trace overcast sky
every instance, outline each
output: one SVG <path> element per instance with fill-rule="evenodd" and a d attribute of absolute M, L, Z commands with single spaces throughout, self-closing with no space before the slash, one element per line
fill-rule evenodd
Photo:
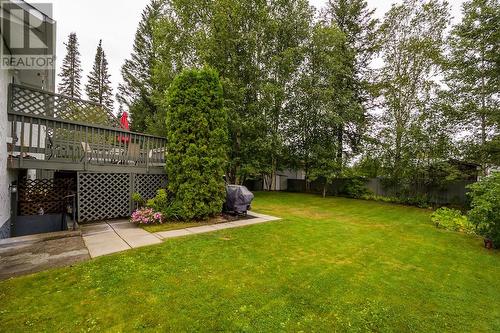
<path fill-rule="evenodd" d="M 31 3 L 42 2 L 53 2 L 53 15 L 57 23 L 57 68 L 60 68 L 65 52 L 64 44 L 70 32 L 76 32 L 79 40 L 82 63 L 84 72 L 83 83 L 87 82 L 86 78 L 92 67 L 96 49 L 99 39 L 103 39 L 103 47 L 107 55 L 113 88 L 116 94 L 116 88 L 121 80 L 120 69 L 124 61 L 131 53 L 135 33 L 142 10 L 150 0 L 136 0 L 132 1 L 114 0 L 54 0 L 36 1 L 30 0 Z M 368 0 L 369 8 L 376 8 L 376 16 L 381 18 L 394 1 Z M 450 0 L 452 7 L 452 15 L 456 18 L 460 16 L 460 7 L 464 0 Z M 324 5 L 327 0 L 309 0 L 317 9 Z"/>

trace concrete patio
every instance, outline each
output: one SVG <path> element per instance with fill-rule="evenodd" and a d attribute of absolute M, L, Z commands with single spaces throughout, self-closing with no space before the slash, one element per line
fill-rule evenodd
<path fill-rule="evenodd" d="M 0 240 L 0 280 L 16 276 L 42 271 L 51 268 L 68 266 L 72 264 L 90 259 L 89 253 L 82 239 L 80 231 L 71 231 L 67 232 L 58 232 L 18 237 Z"/>

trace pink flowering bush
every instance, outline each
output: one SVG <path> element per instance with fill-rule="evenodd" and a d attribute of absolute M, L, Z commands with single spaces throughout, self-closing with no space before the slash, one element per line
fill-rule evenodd
<path fill-rule="evenodd" d="M 138 224 L 159 224 L 163 223 L 163 217 L 161 213 L 157 212 L 156 212 L 151 208 L 142 208 L 135 210 L 132 214 L 131 218 L 131 222 Z"/>

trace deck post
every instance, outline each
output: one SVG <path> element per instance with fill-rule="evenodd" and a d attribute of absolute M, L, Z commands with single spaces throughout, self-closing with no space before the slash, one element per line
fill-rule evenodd
<path fill-rule="evenodd" d="M 149 146 L 149 136 L 146 140 L 146 171 L 149 172 L 149 151 L 150 153 Z"/>
<path fill-rule="evenodd" d="M 85 127 L 85 147 L 81 147 L 84 149 L 84 170 L 87 170 L 88 154 L 87 150 L 88 144 L 88 127 Z"/>
<path fill-rule="evenodd" d="M 20 147 L 19 164 L 21 169 L 23 166 L 23 156 L 24 144 L 25 130 L 24 132 L 25 125 L 24 116 L 22 116 L 21 119 L 21 134 Z"/>
<path fill-rule="evenodd" d="M 129 173 L 129 198 L 130 216 L 134 210 L 134 203 L 132 199 L 132 196 L 135 191 L 135 179 L 136 174 L 134 173 Z"/>
<path fill-rule="evenodd" d="M 18 202 L 18 185 L 17 181 L 12 183 L 9 187 L 11 199 L 10 222 L 9 220 L 10 226 L 10 237 L 14 237 L 16 233 L 15 227 L 16 229 L 16 221 L 18 212 L 17 208 Z"/>

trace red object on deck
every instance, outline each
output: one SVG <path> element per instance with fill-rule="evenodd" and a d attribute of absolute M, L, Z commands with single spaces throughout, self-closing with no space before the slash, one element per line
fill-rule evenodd
<path fill-rule="evenodd" d="M 121 117 L 120 120 L 120 127 L 125 130 L 129 130 L 128 112 L 123 112 Z M 122 135 L 118 135 L 118 140 L 124 143 L 128 143 L 130 141 L 130 137 L 128 136 Z"/>

